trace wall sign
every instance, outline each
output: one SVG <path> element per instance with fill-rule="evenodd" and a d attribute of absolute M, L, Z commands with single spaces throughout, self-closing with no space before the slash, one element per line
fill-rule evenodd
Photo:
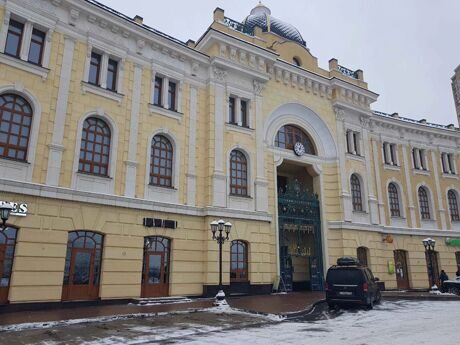
<path fill-rule="evenodd" d="M 460 247 L 460 239 L 447 238 L 446 240 L 446 244 L 450 246 L 456 247 Z"/>
<path fill-rule="evenodd" d="M 13 209 L 10 214 L 10 215 L 15 216 L 27 216 L 28 210 L 28 205 L 24 203 L 10 202 L 4 201 L 0 201 L 0 204 L 10 204 L 13 208 Z"/>

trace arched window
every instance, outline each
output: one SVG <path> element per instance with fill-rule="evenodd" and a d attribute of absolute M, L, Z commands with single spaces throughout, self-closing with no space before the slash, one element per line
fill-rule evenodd
<path fill-rule="evenodd" d="M 388 186 L 388 191 L 390 208 L 390 212 L 392 217 L 401 217 L 400 206 L 398 191 L 397 187 L 394 183 L 390 183 Z"/>
<path fill-rule="evenodd" d="M 231 181 L 230 186 L 231 194 L 239 196 L 247 196 L 248 194 L 247 182 L 248 176 L 248 167 L 247 160 L 245 156 L 242 152 L 234 149 L 231 153 L 230 162 L 230 177 Z"/>
<path fill-rule="evenodd" d="M 359 178 L 356 174 L 353 174 L 350 179 L 351 187 L 352 198 L 353 210 L 356 211 L 363 211 L 361 184 Z"/>
<path fill-rule="evenodd" d="M 248 281 L 248 258 L 247 243 L 243 241 L 239 240 L 231 241 L 231 257 L 230 278 L 231 282 L 241 282 Z"/>
<path fill-rule="evenodd" d="M 358 247 L 357 250 L 357 256 L 359 263 L 363 266 L 368 266 L 368 248 L 364 247 Z"/>
<path fill-rule="evenodd" d="M 68 236 L 67 251 L 65 265 L 63 287 L 63 292 L 62 296 L 63 300 L 90 300 L 97 299 L 98 295 L 101 269 L 103 235 L 94 232 L 86 231 L 71 231 Z"/>
<path fill-rule="evenodd" d="M 32 121 L 32 109 L 28 102 L 24 98 L 14 94 L 5 94 L 0 96 L 0 116 L 1 120 L 0 127 L 0 157 L 23 161 L 25 161 L 27 157 L 27 153 Z"/>
<path fill-rule="evenodd" d="M 163 187 L 172 187 L 172 177 L 173 155 L 173 147 L 171 143 L 165 136 L 161 135 L 157 135 L 152 139 L 151 148 L 150 180 L 150 184 Z"/>
<path fill-rule="evenodd" d="M 312 142 L 308 135 L 299 128 L 291 125 L 286 125 L 281 127 L 278 132 L 275 139 L 275 146 L 285 149 L 293 149 L 295 144 L 299 142 L 303 144 L 305 148 L 305 153 L 315 155 L 316 153 Z"/>
<path fill-rule="evenodd" d="M 108 176 L 109 172 L 109 162 L 111 139 L 111 130 L 104 120 L 94 117 L 90 117 L 85 120 L 83 125 L 79 163 L 79 172 L 103 176 Z"/>
<path fill-rule="evenodd" d="M 449 190 L 448 193 L 448 201 L 451 219 L 451 221 L 460 221 L 457 196 L 454 190 Z"/>
<path fill-rule="evenodd" d="M 0 304 L 8 303 L 8 294 L 13 263 L 17 232 L 16 228 L 6 227 L 4 231 L 0 231 Z"/>
<path fill-rule="evenodd" d="M 428 193 L 425 187 L 421 187 L 418 189 L 418 193 L 420 208 L 420 212 L 422 220 L 429 220 L 431 219 L 430 210 L 429 204 Z"/>
<path fill-rule="evenodd" d="M 302 64 L 300 58 L 296 57 L 293 57 L 293 61 L 294 65 L 299 66 L 299 67 L 303 65 Z"/>

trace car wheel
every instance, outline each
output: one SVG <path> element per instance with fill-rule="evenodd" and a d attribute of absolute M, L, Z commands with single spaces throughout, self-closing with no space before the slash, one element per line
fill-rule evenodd
<path fill-rule="evenodd" d="M 452 287 L 448 289 L 448 292 L 456 295 L 460 295 L 460 288 L 456 287 Z"/>

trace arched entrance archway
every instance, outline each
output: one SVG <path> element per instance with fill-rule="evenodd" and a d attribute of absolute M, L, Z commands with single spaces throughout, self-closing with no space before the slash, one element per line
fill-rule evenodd
<path fill-rule="evenodd" d="M 103 235 L 95 232 L 87 231 L 69 231 L 64 276 L 62 296 L 62 300 L 66 301 L 85 300 L 94 300 L 98 298 L 99 294 L 102 255 Z"/>
<path fill-rule="evenodd" d="M 171 241 L 169 238 L 158 236 L 152 236 L 144 238 L 144 252 L 142 278 L 141 297 L 145 298 L 152 297 L 165 297 L 169 295 L 170 256 L 170 249 Z"/>
<path fill-rule="evenodd" d="M 17 233 L 17 229 L 11 227 L 7 227 L 2 231 L 0 231 L 0 304 L 4 304 L 8 302 L 8 295 L 13 262 L 16 241 Z"/>

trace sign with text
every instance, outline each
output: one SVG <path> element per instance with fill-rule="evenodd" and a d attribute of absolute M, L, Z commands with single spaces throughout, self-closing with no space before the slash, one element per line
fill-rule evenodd
<path fill-rule="evenodd" d="M 11 202 L 5 201 L 0 201 L 0 204 L 10 204 L 13 208 L 10 214 L 10 215 L 15 216 L 27 216 L 28 209 L 28 205 L 24 203 Z"/>

